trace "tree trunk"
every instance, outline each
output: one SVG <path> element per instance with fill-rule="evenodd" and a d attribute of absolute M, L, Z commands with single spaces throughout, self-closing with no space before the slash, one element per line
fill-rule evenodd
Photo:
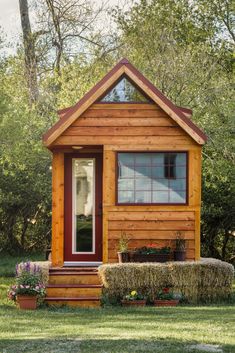
<path fill-rule="evenodd" d="M 37 101 L 38 97 L 37 73 L 36 59 L 35 50 L 35 43 L 33 35 L 31 29 L 28 8 L 28 0 L 19 0 L 21 23 L 23 35 L 23 39 L 25 56 L 25 68 L 27 79 L 29 94 L 29 99 L 31 104 Z"/>

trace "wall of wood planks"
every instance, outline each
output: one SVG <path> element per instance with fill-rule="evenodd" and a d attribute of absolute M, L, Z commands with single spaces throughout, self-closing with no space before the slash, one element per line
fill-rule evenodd
<path fill-rule="evenodd" d="M 64 261 L 64 153 L 60 152 L 53 152 L 52 169 L 52 265 L 56 267 L 57 266 L 62 266 Z"/>
<path fill-rule="evenodd" d="M 103 262 L 117 262 L 117 244 L 122 232 L 125 232 L 130 239 L 130 247 L 133 248 L 146 245 L 153 242 L 159 245 L 173 245 L 177 230 L 183 232 L 187 241 L 187 259 L 192 260 L 200 258 L 200 214 L 201 192 L 201 147 L 166 114 L 161 108 L 154 104 L 94 104 L 85 112 L 55 141 L 53 145 L 66 148 L 75 145 L 104 145 L 103 161 Z M 116 194 L 115 185 L 116 151 L 127 151 L 188 151 L 189 161 L 189 205 L 155 205 L 151 206 L 137 205 L 118 206 L 115 204 Z"/>

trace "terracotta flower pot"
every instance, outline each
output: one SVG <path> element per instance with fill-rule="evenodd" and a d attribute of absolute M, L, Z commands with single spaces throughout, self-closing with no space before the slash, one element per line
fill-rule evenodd
<path fill-rule="evenodd" d="M 175 299 L 169 300 L 158 299 L 154 300 L 154 306 L 177 306 L 179 302 L 180 301 Z"/>
<path fill-rule="evenodd" d="M 19 295 L 17 297 L 17 303 L 19 304 L 19 308 L 25 310 L 35 310 L 37 307 L 37 296 Z"/>
<path fill-rule="evenodd" d="M 126 300 L 121 300 L 122 306 L 130 307 L 135 306 L 145 306 L 146 304 L 146 300 L 130 300 L 132 301 Z"/>
<path fill-rule="evenodd" d="M 129 252 L 118 252 L 118 257 L 119 263 L 126 263 L 130 261 L 130 257 Z"/>

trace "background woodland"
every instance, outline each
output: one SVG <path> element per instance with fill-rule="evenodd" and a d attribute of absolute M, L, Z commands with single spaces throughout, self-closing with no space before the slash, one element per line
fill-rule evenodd
<path fill-rule="evenodd" d="M 127 1 L 119 6 L 111 7 L 108 2 L 79 0 L 19 0 L 19 15 L 21 19 L 22 33 L 15 53 L 10 55 L 6 49 L 9 45 L 2 29 L 0 33 L 0 252 L 17 253 L 41 251 L 50 246 L 51 228 L 51 155 L 42 145 L 41 136 L 58 118 L 56 110 L 75 104 L 117 61 L 126 56 L 136 67 L 176 104 L 193 109 L 193 120 L 208 134 L 209 140 L 203 151 L 203 180 L 201 237 L 202 241 L 202 255 L 226 260 L 231 262 L 235 262 L 235 151 L 234 136 L 235 122 L 234 77 L 235 55 L 234 49 L 235 39 L 235 6 L 233 0 L 153 0 Z"/>

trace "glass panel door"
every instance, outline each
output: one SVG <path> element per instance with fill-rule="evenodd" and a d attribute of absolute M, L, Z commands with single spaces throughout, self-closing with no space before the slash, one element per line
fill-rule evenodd
<path fill-rule="evenodd" d="M 73 198 L 73 229 L 72 254 L 95 254 L 95 159 L 89 158 L 75 158 L 72 160 Z"/>

